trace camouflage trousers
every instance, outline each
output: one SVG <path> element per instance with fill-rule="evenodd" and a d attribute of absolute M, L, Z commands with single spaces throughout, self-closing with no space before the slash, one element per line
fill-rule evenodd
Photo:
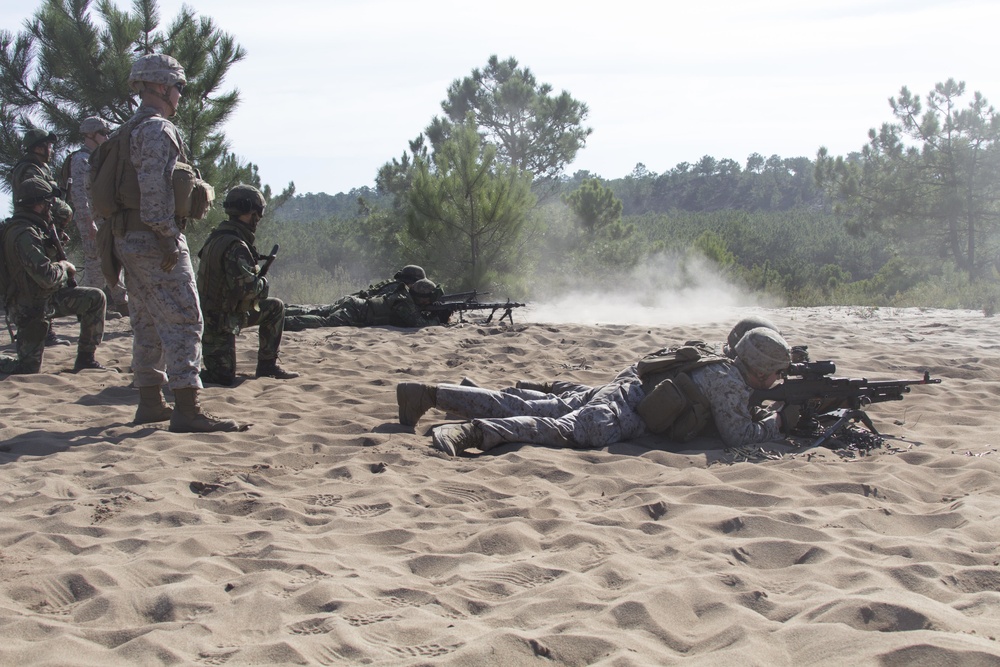
<path fill-rule="evenodd" d="M 645 425 L 635 409 L 645 395 L 637 379 L 553 395 L 546 395 L 535 392 L 513 393 L 447 384 L 438 385 L 436 407 L 471 419 L 482 431 L 484 437 L 481 449 L 486 450 L 504 443 L 522 442 L 559 447 L 582 448 L 598 448 L 637 437 L 645 432 Z"/>
<path fill-rule="evenodd" d="M 169 382 L 170 389 L 202 388 L 199 374 L 201 369 L 203 321 L 189 249 L 183 233 L 179 238 L 180 257 L 176 265 L 167 273 L 160 268 L 162 257 L 153 232 L 131 230 L 122 237 L 115 237 L 115 253 L 123 265 L 129 298 L 129 311 L 133 333 L 133 353 L 132 366 L 135 387 L 160 386 Z"/>
<path fill-rule="evenodd" d="M 96 237 L 98 225 L 106 224 L 105 222 L 93 223 L 92 236 L 85 236 L 82 223 L 77 221 L 80 230 L 85 259 L 84 268 L 85 284 L 88 286 L 103 287 L 108 298 L 108 302 L 111 307 L 122 315 L 128 315 L 128 300 L 123 278 L 123 272 L 119 272 L 118 279 L 115 284 L 108 283 L 103 275 Z"/>
<path fill-rule="evenodd" d="M 352 326 L 365 326 L 369 321 L 367 304 L 365 300 L 354 297 L 346 297 L 331 305 L 307 309 L 300 307 L 290 310 L 291 314 L 286 312 L 284 329 L 291 331 L 299 331 L 312 328 Z"/>
<path fill-rule="evenodd" d="M 34 374 L 40 372 L 46 337 L 49 330 L 51 317 L 77 316 L 81 326 L 77 353 L 92 355 L 103 339 L 106 303 L 104 291 L 89 287 L 66 287 L 56 292 L 44 303 L 29 307 L 21 307 L 14 305 L 8 315 L 17 329 L 15 344 L 18 358 L 3 357 L 0 361 L 0 373 Z"/>
<path fill-rule="evenodd" d="M 235 380 L 236 368 L 236 347 L 235 334 L 215 326 L 211 316 L 207 314 L 205 331 L 202 339 L 204 363 L 207 377 L 226 379 L 230 384 Z M 285 322 L 283 301 L 276 298 L 267 298 L 258 302 L 259 311 L 255 310 L 248 313 L 246 327 L 258 326 L 258 361 L 267 361 L 277 359 Z"/>

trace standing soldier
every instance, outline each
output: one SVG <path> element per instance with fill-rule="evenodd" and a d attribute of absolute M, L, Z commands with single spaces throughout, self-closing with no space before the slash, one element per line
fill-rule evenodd
<path fill-rule="evenodd" d="M 69 162 L 67 192 L 74 211 L 74 221 L 79 231 L 84 255 L 84 266 L 83 279 L 79 282 L 85 286 L 103 288 L 106 283 L 101 271 L 101 266 L 97 245 L 97 228 L 106 222 L 101 219 L 95 219 L 91 209 L 89 185 L 90 181 L 90 170 L 89 159 L 93 150 L 106 141 L 111 130 L 102 118 L 94 116 L 83 120 L 79 128 L 85 142 L 82 148 L 74 152 L 67 158 Z M 124 286 L 120 281 L 113 285 L 107 284 L 107 290 L 116 311 L 123 315 L 127 314 L 127 298 Z"/>
<path fill-rule="evenodd" d="M 81 325 L 77 356 L 73 371 L 104 368 L 95 358 L 95 352 L 103 337 L 106 300 L 103 291 L 88 287 L 78 287 L 71 283 L 76 272 L 73 264 L 59 256 L 51 220 L 55 192 L 50 182 L 32 177 L 21 181 L 13 217 L 3 223 L 0 236 L 8 283 L 3 297 L 8 316 L 17 328 L 16 343 L 17 358 L 0 357 L 0 373 L 33 374 L 39 372 L 51 317 L 77 315 Z"/>
<path fill-rule="evenodd" d="M 202 339 L 205 369 L 201 374 L 202 382 L 231 386 L 235 380 L 236 352 L 236 335 L 244 327 L 259 326 L 258 360 L 255 376 L 288 379 L 298 377 L 298 373 L 284 370 L 276 363 L 284 326 L 284 304 L 280 299 L 268 297 L 268 282 L 257 267 L 261 257 L 254 244 L 256 228 L 264 213 L 266 204 L 263 194 L 255 186 L 237 185 L 229 191 L 224 202 L 224 211 L 230 217 L 212 232 L 199 254 L 198 289 L 206 329 Z"/>
<path fill-rule="evenodd" d="M 189 247 L 183 232 L 187 219 L 175 216 L 174 166 L 186 161 L 181 135 L 169 120 L 176 112 L 186 81 L 184 70 L 175 58 L 162 53 L 140 56 L 133 65 L 128 80 L 129 87 L 140 96 L 141 105 L 120 130 L 130 150 L 120 157 L 125 179 L 117 194 L 122 203 L 108 222 L 113 225 L 115 254 L 124 268 L 134 338 L 132 367 L 140 398 L 134 422 L 140 424 L 170 420 L 170 432 L 236 431 L 244 429 L 233 420 L 220 419 L 202 411 L 199 402 L 203 323 Z M 164 402 L 161 386 L 168 381 L 176 400 L 173 411 Z"/>

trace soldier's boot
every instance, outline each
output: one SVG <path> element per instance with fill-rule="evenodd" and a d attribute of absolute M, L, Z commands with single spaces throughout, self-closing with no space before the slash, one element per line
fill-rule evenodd
<path fill-rule="evenodd" d="M 436 406 L 437 400 L 437 385 L 409 382 L 405 382 L 397 385 L 396 389 L 398 409 L 398 417 L 400 424 L 408 426 L 415 426 L 421 417 L 430 409 Z"/>
<path fill-rule="evenodd" d="M 71 345 L 71 340 L 57 336 L 50 327 L 45 339 L 45 346 L 48 347 L 58 346 Z"/>
<path fill-rule="evenodd" d="M 200 372 L 200 378 L 203 384 L 216 384 L 229 387 L 233 385 L 235 381 L 235 374 L 231 374 L 215 369 L 206 368 Z"/>
<path fill-rule="evenodd" d="M 537 383 L 529 381 L 517 381 L 515 385 L 517 389 L 522 389 L 541 392 L 542 393 L 551 393 L 551 384 L 547 383 Z"/>
<path fill-rule="evenodd" d="M 297 378 L 301 375 L 296 372 L 289 371 L 284 369 L 277 363 L 277 359 L 271 359 L 269 360 L 258 360 L 256 371 L 256 378 L 267 377 L 284 380 Z"/>
<path fill-rule="evenodd" d="M 174 389 L 175 407 L 170 420 L 169 431 L 179 433 L 230 432 L 246 429 L 233 420 L 218 418 L 202 411 L 198 398 L 198 389 L 193 387 Z"/>
<path fill-rule="evenodd" d="M 153 386 L 139 387 L 139 403 L 133 423 L 138 424 L 156 423 L 171 419 L 173 411 L 165 402 L 160 385 Z"/>
<path fill-rule="evenodd" d="M 95 359 L 95 353 L 93 350 L 87 351 L 79 350 L 76 358 L 72 372 L 76 373 L 82 370 L 89 369 L 105 370 L 105 367 Z"/>
<path fill-rule="evenodd" d="M 432 429 L 432 446 L 437 449 L 451 456 L 456 456 L 471 448 L 480 448 L 483 443 L 484 437 L 482 430 L 472 422 L 454 424 L 448 424 Z"/>

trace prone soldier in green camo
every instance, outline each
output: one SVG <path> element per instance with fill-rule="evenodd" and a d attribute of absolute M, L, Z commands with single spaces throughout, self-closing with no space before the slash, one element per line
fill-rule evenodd
<path fill-rule="evenodd" d="M 270 377 L 278 379 L 293 379 L 300 374 L 282 369 L 277 361 L 285 321 L 283 301 L 268 296 L 268 283 L 257 265 L 261 256 L 254 245 L 256 228 L 266 209 L 265 197 L 256 187 L 240 184 L 230 190 L 224 202 L 224 209 L 229 218 L 214 230 L 199 253 L 200 261 L 197 279 L 201 306 L 206 326 L 202 338 L 204 370 L 200 373 L 202 382 L 230 386 L 235 382 L 236 366 L 236 335 L 244 328 L 258 325 L 259 341 L 256 377 Z"/>
<path fill-rule="evenodd" d="M 329 305 L 317 306 L 311 306 L 291 304 L 286 305 L 285 311 L 286 317 L 315 316 L 323 318 L 331 316 L 343 303 L 352 298 L 366 299 L 378 297 L 384 297 L 394 294 L 403 293 L 417 281 L 426 278 L 426 273 L 422 267 L 415 265 L 406 265 L 391 278 L 371 285 L 367 288 L 346 296 Z"/>
<path fill-rule="evenodd" d="M 4 300 L 8 316 L 17 328 L 16 342 L 17 358 L 0 357 L 0 373 L 32 374 L 40 372 L 46 337 L 52 317 L 76 315 L 81 325 L 77 356 L 73 371 L 104 368 L 95 358 L 96 349 L 103 339 L 106 300 L 102 289 L 76 286 L 73 280 L 77 268 L 60 254 L 50 219 L 55 197 L 54 189 L 47 180 L 31 177 L 19 184 L 19 196 L 13 217 L 4 222 L 0 234 L 6 280 Z"/>
<path fill-rule="evenodd" d="M 441 319 L 425 315 L 423 310 L 441 296 L 442 289 L 427 278 L 415 281 L 410 288 L 404 287 L 388 294 L 366 298 L 351 296 L 341 299 L 326 315 L 311 315 L 285 316 L 285 329 L 289 331 L 298 331 L 310 328 L 352 326 L 357 327 L 386 325 L 411 328 L 440 325 Z"/>

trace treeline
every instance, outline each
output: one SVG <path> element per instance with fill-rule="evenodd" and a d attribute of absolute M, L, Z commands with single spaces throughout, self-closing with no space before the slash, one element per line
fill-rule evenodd
<path fill-rule="evenodd" d="M 586 231 L 572 208 L 562 200 L 596 177 L 584 171 L 537 189 L 540 203 L 534 210 L 524 244 L 532 249 L 524 258 L 519 279 L 508 279 L 486 287 L 520 298 L 544 298 L 554 293 L 627 283 L 634 269 L 657 255 L 679 265 L 699 259 L 734 285 L 777 296 L 792 304 L 886 302 L 917 285 L 919 276 L 901 261 L 893 262 L 893 246 L 878 234 L 854 236 L 823 204 L 823 195 L 810 174 L 815 165 L 808 159 L 751 156 L 745 169 L 730 160 L 702 159 L 697 166 L 682 164 L 659 176 L 640 165 L 627 177 L 601 182 L 621 203 L 625 214 L 608 226 Z M 421 263 L 440 281 L 432 262 L 406 254 L 405 223 L 392 208 L 393 199 L 370 188 L 356 188 L 349 193 L 297 195 L 288 201 L 261 227 L 262 246 L 279 241 L 284 259 L 272 269 L 275 283 L 291 301 L 325 302 L 387 275 L 407 261 Z M 467 285 L 445 285 L 463 290 Z"/>
<path fill-rule="evenodd" d="M 904 87 L 890 100 L 891 120 L 872 130 L 857 152 L 835 157 L 819 147 L 814 158 L 749 155 L 744 161 L 706 156 L 657 175 L 641 164 L 625 177 L 566 172 L 591 135 L 588 105 L 538 79 L 514 58 L 489 57 L 485 65 L 450 83 L 437 115 L 401 151 L 378 170 L 374 184 L 345 193 L 295 195 L 292 183 L 274 197 L 253 164 L 232 153 L 222 128 L 237 108 L 240 93 L 223 87 L 227 72 L 248 56 L 232 35 L 186 6 L 161 30 L 156 0 L 119 12 L 106 3 L 43 1 L 20 32 L 0 31 L 0 174 L 20 159 L 23 132 L 42 125 L 66 138 L 54 165 L 79 141 L 78 121 L 94 114 L 117 126 L 136 106 L 125 80 L 135 53 L 171 53 L 184 65 L 189 81 L 175 118 L 194 164 L 222 197 L 237 182 L 260 185 L 270 204 L 259 232 L 258 247 L 282 246 L 271 276 L 275 294 L 294 302 L 328 302 L 414 262 L 452 291 L 479 289 L 524 300 L 570 290 L 621 289 L 641 281 L 653 289 L 681 289 L 707 278 L 794 304 L 916 305 L 994 309 L 1000 286 L 1000 116 L 979 91 L 967 96 L 964 82 L 948 79 L 921 98 Z M 187 232 L 195 252 L 223 214 L 219 206 Z M 659 273 L 672 273 L 672 280 L 655 283 Z"/>

